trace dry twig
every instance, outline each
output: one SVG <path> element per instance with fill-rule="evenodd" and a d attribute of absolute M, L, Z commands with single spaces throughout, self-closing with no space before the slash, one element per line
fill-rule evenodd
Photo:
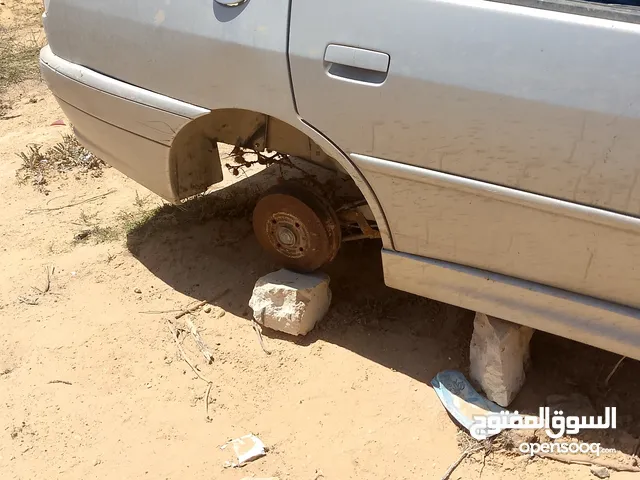
<path fill-rule="evenodd" d="M 194 365 L 189 358 L 182 346 L 179 340 L 179 335 L 178 331 L 175 326 L 171 321 L 167 319 L 168 326 L 174 340 L 183 359 L 190 367 L 197 376 L 202 380 L 208 383 L 213 383 L 206 378 L 196 369 Z"/>
<path fill-rule="evenodd" d="M 47 275 L 45 287 L 43 291 L 43 293 L 47 293 L 50 289 L 51 283 L 51 276 L 54 272 L 55 267 L 51 267 L 51 271 L 47 265 L 46 270 Z"/>
<path fill-rule="evenodd" d="M 211 364 L 213 361 L 213 355 L 210 350 L 210 349 L 202 339 L 196 327 L 191 320 L 187 318 L 186 322 L 190 332 L 195 342 L 208 364 Z"/>
<path fill-rule="evenodd" d="M 482 445 L 478 445 L 473 447 L 469 447 L 463 451 L 459 457 L 453 462 L 441 478 L 441 480 L 447 480 L 460 463 L 468 456 L 485 447 Z"/>
<path fill-rule="evenodd" d="M 179 313 L 174 317 L 176 320 L 188 314 L 193 312 L 198 309 L 207 304 L 209 302 L 206 300 L 202 300 L 204 301 L 199 302 L 195 305 L 184 310 Z"/>
<path fill-rule="evenodd" d="M 272 352 L 266 349 L 264 345 L 264 344 L 260 327 L 258 326 L 258 322 L 252 316 L 252 326 L 258 337 L 259 342 L 262 349 L 267 355 L 271 355 Z M 261 314 L 261 320 L 264 321 L 264 313 L 265 313 L 264 309 L 262 309 Z"/>
<path fill-rule="evenodd" d="M 81 201 L 68 204 L 62 206 L 49 208 L 29 209 L 26 211 L 30 214 L 33 213 L 37 213 L 55 211 L 79 205 L 100 199 L 105 197 L 117 191 L 113 189 L 105 193 L 95 196 Z"/>
<path fill-rule="evenodd" d="M 46 275 L 46 281 L 44 289 L 42 290 L 36 287 L 31 287 L 39 293 L 43 295 L 49 292 L 51 284 L 51 275 L 54 273 L 55 267 L 52 267 L 50 271 L 49 266 L 45 267 Z"/>
<path fill-rule="evenodd" d="M 207 391 L 205 399 L 206 415 L 206 420 L 210 421 L 211 419 L 209 415 L 209 397 L 213 382 L 205 377 L 196 369 L 194 365 L 189 358 L 183 348 L 179 340 L 179 335 L 178 331 L 173 323 L 168 319 L 167 320 L 168 328 L 182 358 L 189 366 L 196 375 L 202 380 L 208 384 Z"/>
<path fill-rule="evenodd" d="M 174 309 L 170 310 L 154 310 L 144 311 L 140 311 L 137 313 L 144 314 L 164 314 L 171 313 L 182 312 L 182 310 Z"/>
<path fill-rule="evenodd" d="M 33 306 L 38 305 L 39 298 L 35 298 L 35 299 L 23 296 L 19 296 L 21 297 L 17 297 L 21 304 L 22 303 Z"/>
<path fill-rule="evenodd" d="M 189 313 L 191 313 L 207 304 L 208 303 L 212 303 L 228 293 L 231 289 L 227 288 L 217 295 L 211 299 L 202 301 L 197 303 L 197 304 L 182 311 L 174 317 L 176 320 L 181 318 Z"/>
<path fill-rule="evenodd" d="M 622 356 L 618 362 L 615 365 L 612 370 L 607 377 L 605 381 L 605 386 L 608 386 L 608 384 L 612 377 L 620 366 L 622 362 L 626 357 L 627 356 Z"/>
<path fill-rule="evenodd" d="M 636 467 L 628 465 L 625 465 L 615 462 L 597 459 L 593 459 L 584 455 L 561 455 L 541 453 L 536 453 L 535 455 L 542 458 L 546 458 L 568 464 L 592 465 L 605 467 L 615 471 L 640 472 L 640 467 Z"/>
<path fill-rule="evenodd" d="M 213 356 L 205 343 L 200 336 L 194 324 L 189 320 L 187 320 L 188 330 L 180 327 L 176 327 L 171 320 L 166 319 L 169 330 L 174 341 L 182 358 L 189 366 L 199 379 L 207 383 L 207 389 L 205 398 L 206 416 L 206 421 L 211 421 L 209 414 L 209 407 L 210 393 L 212 388 L 213 382 L 201 374 L 196 368 L 186 353 L 179 339 L 179 331 L 189 332 L 193 337 L 195 341 L 208 363 L 213 362 Z M 174 316 L 174 319 L 177 320 L 186 315 L 194 311 L 208 303 L 211 303 L 228 293 L 231 289 L 227 288 L 210 300 L 202 301 L 197 304 L 182 311 Z"/>
<path fill-rule="evenodd" d="M 205 397 L 206 413 L 206 418 L 207 422 L 212 420 L 210 416 L 209 415 L 209 405 L 210 393 L 212 388 L 212 384 L 211 381 L 208 385 Z"/>

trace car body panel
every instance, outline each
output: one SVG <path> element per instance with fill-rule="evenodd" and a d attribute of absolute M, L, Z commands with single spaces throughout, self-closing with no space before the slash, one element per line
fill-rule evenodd
<path fill-rule="evenodd" d="M 640 125 L 640 25 L 492 2 L 457 0 L 407 0 L 398 5 L 384 1 L 354 0 L 350 2 L 299 0 L 292 5 L 290 55 L 293 85 L 300 116 L 330 137 L 346 151 L 423 167 L 609 210 L 640 215 L 640 137 L 636 133 Z M 330 75 L 324 57 L 327 44 L 351 45 L 390 54 L 390 68 L 383 84 L 366 84 Z M 363 20 L 354 24 L 351 19 L 361 17 L 366 12 Z"/>
<path fill-rule="evenodd" d="M 383 249 L 382 258 L 386 283 L 391 287 L 511 321 L 640 360 L 640 310 L 519 279 L 439 260 L 414 256 Z"/>
<path fill-rule="evenodd" d="M 290 49 L 291 72 L 299 115 L 332 139 L 354 159 L 378 197 L 389 222 L 395 248 L 404 253 L 449 261 L 628 305 L 640 306 L 640 271 L 629 259 L 640 255 L 640 238 L 636 230 L 625 230 L 626 223 L 640 223 L 640 116 L 640 25 L 498 3 L 461 0 L 406 0 L 401 6 L 387 2 L 358 0 L 321 4 L 308 0 L 292 2 Z M 389 54 L 390 62 L 384 82 L 373 76 L 370 83 L 364 76 L 332 74 L 332 61 L 326 61 L 327 45 L 345 45 Z M 554 213 L 484 195 L 490 189 L 501 192 L 530 193 L 557 200 Z M 571 203 L 629 215 L 616 217 L 622 224 L 606 226 L 565 215 Z M 477 191 L 461 193 L 456 178 L 475 180 Z M 448 173 L 434 186 L 432 172 Z M 366 12 L 366 18 L 355 24 L 350 20 Z"/>
<path fill-rule="evenodd" d="M 290 86 L 286 49 L 289 0 L 252 1 L 235 8 L 224 7 L 212 0 L 194 0 L 187 2 L 156 0 L 54 0 L 45 15 L 47 37 L 53 53 L 62 58 L 130 84 L 194 105 L 209 109 L 224 108 L 241 108 L 258 111 L 285 120 L 295 113 Z"/>
<path fill-rule="evenodd" d="M 640 219 L 598 209 L 435 171 L 358 155 L 351 155 L 367 178 L 384 207 L 397 251 L 444 260 L 547 285 L 631 306 L 640 307 L 640 269 L 628 259 L 640 258 Z"/>

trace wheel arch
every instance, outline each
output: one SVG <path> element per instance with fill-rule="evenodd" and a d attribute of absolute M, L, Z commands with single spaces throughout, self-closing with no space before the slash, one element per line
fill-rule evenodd
<path fill-rule="evenodd" d="M 217 146 L 218 142 L 254 149 L 260 151 L 267 150 L 276 151 L 300 158 L 347 174 L 354 182 L 366 200 L 374 215 L 385 248 L 393 249 L 392 239 L 385 216 L 376 196 L 366 179 L 345 153 L 323 135 L 298 117 L 292 121 L 295 125 L 266 114 L 249 110 L 232 108 L 214 110 L 189 121 L 177 132 L 171 144 L 169 156 L 169 165 L 172 188 L 178 199 L 183 199 L 204 191 L 211 185 L 222 181 L 222 166 Z"/>

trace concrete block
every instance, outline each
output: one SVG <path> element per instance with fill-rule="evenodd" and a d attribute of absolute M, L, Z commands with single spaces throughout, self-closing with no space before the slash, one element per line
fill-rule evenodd
<path fill-rule="evenodd" d="M 529 343 L 534 331 L 532 328 L 516 324 L 480 313 L 476 313 L 470 349 L 470 371 L 471 379 L 481 386 L 488 399 L 504 407 L 508 406 L 515 397 L 524 383 L 525 379 L 525 367 L 529 361 Z"/>
<path fill-rule="evenodd" d="M 301 274 L 282 269 L 260 278 L 256 283 L 249 305 L 253 310 L 254 319 L 265 327 L 293 335 L 304 335 L 313 329 L 316 323 L 324 317 L 330 305 L 332 295 L 329 286 L 329 276 L 323 273 Z"/>

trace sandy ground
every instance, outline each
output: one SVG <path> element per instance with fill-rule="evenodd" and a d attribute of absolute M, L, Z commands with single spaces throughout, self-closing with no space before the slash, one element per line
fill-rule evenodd
<path fill-rule="evenodd" d="M 467 372 L 473 313 L 387 288 L 383 282 L 378 242 L 347 243 L 329 269 L 335 299 L 325 320 L 306 338 L 296 339 L 265 330 L 265 345 L 272 355 L 263 353 L 251 324 L 248 303 L 255 280 L 276 268 L 255 243 L 247 217 L 177 223 L 142 239 L 125 235 L 104 241 L 74 241 L 89 216 L 99 225 L 115 226 L 122 213 L 137 211 L 140 197 L 148 210 L 162 201 L 111 168 L 98 178 L 75 172 L 49 180 L 47 196 L 28 185 L 17 185 L 15 174 L 22 161 L 15 155 L 32 142 L 50 147 L 69 128 L 50 125 L 64 116 L 42 82 L 32 81 L 13 87 L 4 98 L 12 107 L 8 120 L 0 120 L 0 194 L 5 201 L 0 213 L 0 319 L 0 477 L 10 479 L 61 478 L 240 479 L 253 476 L 297 480 L 344 479 L 439 479 L 459 454 L 466 438 L 443 409 L 429 383 L 438 370 L 453 368 Z M 619 429 L 597 437 L 603 447 L 619 449 L 619 453 L 602 457 L 631 464 L 640 433 L 640 363 L 626 359 L 607 386 L 604 380 L 619 358 L 615 355 L 538 332 L 532 343 L 533 368 L 513 408 L 536 411 L 549 394 L 584 393 L 599 411 L 605 406 L 618 406 Z M 450 478 L 589 479 L 589 467 L 563 464 L 502 451 L 475 453 L 458 467 Z M 200 309 L 190 317 L 213 350 L 215 361 L 208 366 L 188 337 L 183 345 L 203 376 L 212 380 L 208 422 L 205 417 L 206 386 L 180 357 L 166 325 L 176 310 L 213 298 L 210 314 Z M 239 469 L 223 467 L 231 452 L 218 448 L 229 439 L 250 433 L 258 435 L 270 449 L 267 456 Z M 274 173 L 268 170 L 226 188 L 240 192 L 244 181 L 268 181 Z M 104 197 L 75 206 L 53 209 L 113 191 Z M 640 474 L 612 472 L 612 479 L 640 478 Z"/>

